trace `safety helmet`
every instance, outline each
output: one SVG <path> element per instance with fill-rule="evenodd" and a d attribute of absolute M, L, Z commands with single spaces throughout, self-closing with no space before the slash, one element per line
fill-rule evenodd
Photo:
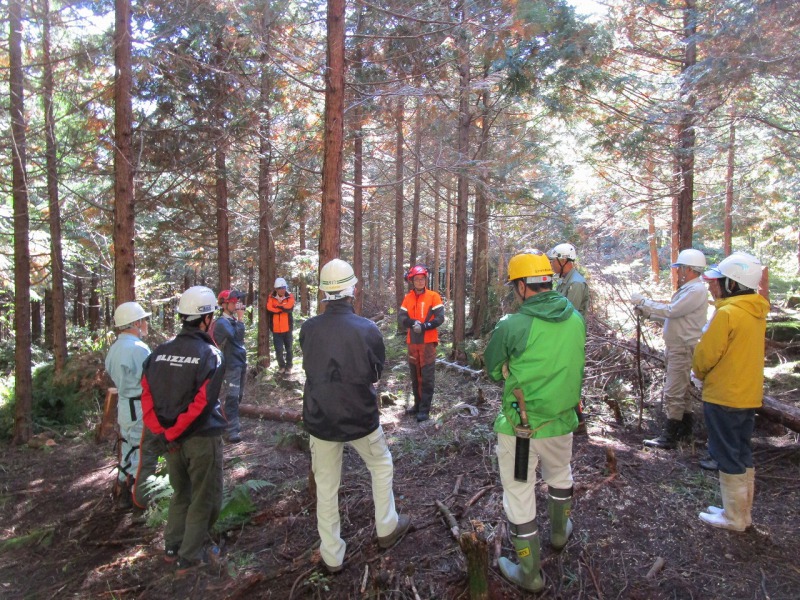
<path fill-rule="evenodd" d="M 185 317 L 195 317 L 214 312 L 218 307 L 216 302 L 216 298 L 212 290 L 204 286 L 193 286 L 184 291 L 179 300 L 178 309 L 178 313 Z"/>
<path fill-rule="evenodd" d="M 351 265 L 345 261 L 340 259 L 333 259 L 324 265 L 320 271 L 320 281 L 319 286 L 322 291 L 327 292 L 338 292 L 354 286 L 358 281 Z"/>
<path fill-rule="evenodd" d="M 574 261 L 577 259 L 577 253 L 574 245 L 567 243 L 559 243 L 547 252 L 547 259 L 568 259 Z"/>
<path fill-rule="evenodd" d="M 683 249 L 679 254 L 675 262 L 670 266 L 673 268 L 684 266 L 690 267 L 699 272 L 706 268 L 707 264 L 705 255 L 701 251 L 694 249 Z"/>
<path fill-rule="evenodd" d="M 545 254 L 538 250 L 532 250 L 513 256 L 510 260 L 508 266 L 508 281 L 512 282 L 518 279 L 522 279 L 527 283 L 542 283 L 552 281 L 553 271 L 549 260 Z"/>
<path fill-rule="evenodd" d="M 742 286 L 752 290 L 757 290 L 761 281 L 763 266 L 759 259 L 747 253 L 741 252 L 735 252 L 720 262 L 719 265 L 704 272 L 704 277 L 708 279 L 717 279 L 725 277 L 736 282 Z"/>
<path fill-rule="evenodd" d="M 279 277 L 275 279 L 274 286 L 272 286 L 276 289 L 282 288 L 286 288 L 289 286 L 288 285 L 285 279 L 281 277 Z"/>
<path fill-rule="evenodd" d="M 420 275 L 428 276 L 428 269 L 423 265 L 416 265 L 409 270 L 405 277 L 407 281 L 411 281 L 415 276 Z"/>
<path fill-rule="evenodd" d="M 114 312 L 114 323 L 116 328 L 122 328 L 135 322 L 151 315 L 151 313 L 146 311 L 136 302 L 126 302 L 119 305 Z"/>
<path fill-rule="evenodd" d="M 220 293 L 217 299 L 219 304 L 244 299 L 244 293 L 234 289 L 229 290 L 225 290 Z"/>

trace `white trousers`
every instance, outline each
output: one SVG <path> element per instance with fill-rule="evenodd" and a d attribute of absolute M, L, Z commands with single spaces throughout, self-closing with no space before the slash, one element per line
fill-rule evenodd
<path fill-rule="evenodd" d="M 118 468 L 118 479 L 123 482 L 128 474 L 132 479 L 137 475 L 139 460 L 139 447 L 141 442 L 143 427 L 143 414 L 140 399 L 133 402 L 135 415 L 131 414 L 130 400 L 126 398 L 119 398 L 117 408 L 121 441 L 120 464 Z"/>
<path fill-rule="evenodd" d="M 338 493 L 340 485 L 344 442 L 334 442 L 322 440 L 310 435 L 310 445 L 312 465 L 317 491 L 317 516 L 318 532 L 321 538 L 320 553 L 326 565 L 336 567 L 342 564 L 344 560 L 346 545 L 341 536 L 341 527 L 338 503 Z M 356 450 L 371 474 L 372 488 L 377 535 L 382 538 L 389 535 L 397 528 L 398 520 L 393 493 L 393 461 L 380 425 L 375 431 L 364 437 L 348 443 Z"/>
<path fill-rule="evenodd" d="M 497 457 L 501 481 L 503 488 L 503 506 L 508 520 L 515 525 L 527 524 L 536 518 L 536 506 L 535 489 L 537 464 L 541 460 L 542 479 L 552 488 L 569 489 L 574 485 L 571 470 L 572 444 L 573 434 L 530 440 L 528 471 L 528 482 L 519 482 L 514 479 L 514 461 L 516 449 L 516 437 L 498 433 Z"/>

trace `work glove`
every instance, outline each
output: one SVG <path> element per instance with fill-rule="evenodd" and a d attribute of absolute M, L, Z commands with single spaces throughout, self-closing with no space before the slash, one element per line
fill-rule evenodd
<path fill-rule="evenodd" d="M 412 324 L 412 329 L 414 333 L 418 334 L 422 332 L 422 323 L 419 321 L 414 321 L 413 326 Z"/>
<path fill-rule="evenodd" d="M 639 293 L 635 293 L 631 295 L 630 301 L 633 305 L 638 307 L 638 306 L 642 305 L 647 298 L 643 295 Z"/>
<path fill-rule="evenodd" d="M 181 446 L 179 442 L 175 441 L 168 441 L 165 434 L 161 433 L 159 437 L 161 441 L 166 447 L 169 453 L 173 453 L 179 451 Z"/>
<path fill-rule="evenodd" d="M 697 378 L 693 372 L 692 372 L 690 376 L 691 382 L 695 388 L 699 389 L 697 390 L 702 390 L 703 386 L 703 381 Z"/>

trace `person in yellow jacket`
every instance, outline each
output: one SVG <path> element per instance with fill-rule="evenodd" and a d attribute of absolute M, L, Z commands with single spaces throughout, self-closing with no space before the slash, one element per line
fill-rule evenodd
<path fill-rule="evenodd" d="M 270 314 L 269 326 L 273 336 L 273 343 L 278 364 L 278 374 L 291 375 L 293 358 L 293 312 L 295 305 L 295 298 L 288 290 L 288 284 L 284 278 L 279 277 L 275 280 L 273 293 L 268 297 L 266 308 Z"/>
<path fill-rule="evenodd" d="M 406 279 L 411 283 L 412 288 L 405 297 L 398 312 L 398 324 L 401 329 L 407 329 L 408 356 L 414 399 L 414 407 L 407 410 L 408 414 L 415 415 L 418 422 L 428 421 L 435 385 L 435 370 L 436 350 L 439 340 L 437 328 L 444 323 L 445 317 L 441 296 L 436 292 L 427 288 L 428 270 L 424 265 L 416 265 L 409 270 Z"/>
<path fill-rule="evenodd" d="M 762 406 L 763 393 L 764 343 L 769 302 L 757 293 L 763 267 L 757 257 L 744 253 L 734 253 L 703 274 L 706 279 L 712 281 L 711 290 L 715 297 L 716 311 L 695 349 L 692 365 L 693 376 L 701 382 L 704 416 L 708 432 L 709 455 L 718 462 L 722 507 L 710 506 L 698 516 L 704 522 L 713 526 L 742 532 L 751 522 L 755 474 L 751 441 L 756 409 Z"/>

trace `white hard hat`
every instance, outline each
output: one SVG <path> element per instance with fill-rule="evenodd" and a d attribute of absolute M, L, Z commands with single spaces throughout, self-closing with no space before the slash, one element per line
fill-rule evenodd
<path fill-rule="evenodd" d="M 573 261 L 577 259 L 577 253 L 574 245 L 567 243 L 559 243 L 547 252 L 547 257 L 550 259 L 563 259 L 565 258 Z"/>
<path fill-rule="evenodd" d="M 354 286 L 358 281 L 350 264 L 343 260 L 339 259 L 333 259 L 322 267 L 320 271 L 320 288 L 326 295 L 326 300 L 334 300 L 354 295 Z"/>
<path fill-rule="evenodd" d="M 732 254 L 720 262 L 718 266 L 709 270 L 704 273 L 704 277 L 711 279 L 717 279 L 725 277 L 734 281 L 747 288 L 754 290 L 758 290 L 762 275 L 763 266 L 759 259 L 747 253 L 741 252 L 737 252 Z"/>
<path fill-rule="evenodd" d="M 126 302 L 119 305 L 114 312 L 114 323 L 116 328 L 122 328 L 135 322 L 151 315 L 151 313 L 146 311 L 136 302 Z"/>
<path fill-rule="evenodd" d="M 675 262 L 670 267 L 675 268 L 681 266 L 693 267 L 699 272 L 706 268 L 707 264 L 705 255 L 701 251 L 694 249 L 684 249 L 679 254 Z"/>
<path fill-rule="evenodd" d="M 275 279 L 274 286 L 272 286 L 276 289 L 289 287 L 285 279 L 280 277 L 279 277 Z"/>
<path fill-rule="evenodd" d="M 183 316 L 188 317 L 195 317 L 214 312 L 218 307 L 216 302 L 217 298 L 212 290 L 204 286 L 193 286 L 183 292 L 180 298 L 178 306 L 178 313 Z"/>

